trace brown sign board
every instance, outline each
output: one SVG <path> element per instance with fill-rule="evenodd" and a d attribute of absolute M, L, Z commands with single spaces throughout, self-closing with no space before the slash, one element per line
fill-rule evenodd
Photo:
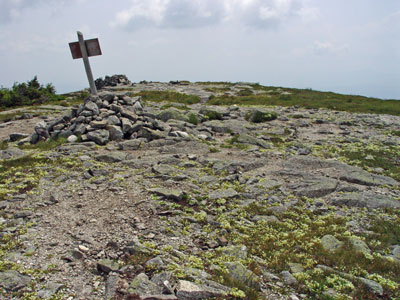
<path fill-rule="evenodd" d="M 101 49 L 99 43 L 98 38 L 93 39 L 85 40 L 85 44 L 88 56 L 88 57 L 93 56 L 102 55 Z M 73 43 L 69 43 L 69 45 L 73 59 L 77 59 L 82 58 L 82 53 L 80 47 L 79 42 L 71 42 Z"/>

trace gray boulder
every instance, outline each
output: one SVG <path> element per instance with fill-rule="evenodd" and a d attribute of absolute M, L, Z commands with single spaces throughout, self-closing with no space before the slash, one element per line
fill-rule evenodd
<path fill-rule="evenodd" d="M 99 115 L 100 111 L 99 112 L 99 108 L 95 102 L 89 101 L 84 105 L 84 107 L 85 109 L 92 112 L 94 116 L 95 115 Z"/>
<path fill-rule="evenodd" d="M 137 295 L 143 298 L 145 296 L 153 295 L 162 294 L 162 287 L 156 284 L 150 280 L 148 276 L 144 273 L 141 273 L 135 277 L 131 282 L 128 291 L 131 294 Z"/>
<path fill-rule="evenodd" d="M 8 271 L 0 272 L 0 286 L 7 290 L 12 292 L 17 291 L 23 288 L 28 285 L 31 281 L 31 277 L 29 276 L 23 275 L 14 270 L 6 270 Z"/>
<path fill-rule="evenodd" d="M 124 134 L 121 128 L 121 127 L 113 125 L 109 125 L 111 126 L 108 126 L 109 136 L 110 140 L 113 141 L 118 141 L 123 140 L 124 136 Z"/>
<path fill-rule="evenodd" d="M 344 243 L 340 241 L 333 236 L 331 235 L 326 235 L 322 237 L 321 242 L 322 245 L 324 249 L 329 251 L 333 251 L 339 248 L 339 247 Z"/>
<path fill-rule="evenodd" d="M 244 265 L 239 262 L 226 262 L 225 265 L 227 269 L 228 273 L 228 276 L 233 280 L 240 283 L 252 288 L 259 290 L 261 288 L 260 281 L 259 277 L 251 271 L 247 269 Z"/>
<path fill-rule="evenodd" d="M 110 136 L 109 131 L 101 129 L 102 130 L 98 130 L 90 132 L 87 133 L 87 139 L 90 141 L 92 141 L 99 145 L 105 145 L 109 142 L 110 138 Z"/>

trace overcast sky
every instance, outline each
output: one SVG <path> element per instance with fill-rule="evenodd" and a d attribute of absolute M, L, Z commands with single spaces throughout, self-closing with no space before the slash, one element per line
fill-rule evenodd
<path fill-rule="evenodd" d="M 24 82 L 37 75 L 41 83 L 52 82 L 60 93 L 82 89 L 88 86 L 82 60 L 73 60 L 67 43 L 77 40 L 76 30 L 82 31 L 86 39 L 99 37 L 103 55 L 90 58 L 95 78 L 116 74 L 126 74 L 131 81 L 136 82 L 141 80 L 156 81 L 184 80 L 197 81 L 247 81 L 276 86 L 306 88 L 377 97 L 400 99 L 400 0 L 394 0 L 114 0 L 0 0 L 0 86 L 9 87 L 15 82 Z"/>

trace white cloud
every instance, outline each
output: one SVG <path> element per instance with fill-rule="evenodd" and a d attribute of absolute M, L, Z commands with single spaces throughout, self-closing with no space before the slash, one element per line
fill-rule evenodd
<path fill-rule="evenodd" d="M 306 22 L 309 22 L 318 20 L 321 16 L 320 10 L 318 8 L 312 7 L 303 7 L 298 11 L 298 15 Z"/>
<path fill-rule="evenodd" d="M 112 27 L 121 27 L 133 30 L 146 26 L 150 26 L 164 28 L 179 28 L 200 27 L 230 22 L 260 28 L 267 28 L 276 27 L 289 18 L 296 17 L 300 17 L 307 20 L 314 18 L 318 15 L 318 10 L 307 6 L 305 0 L 145 0 L 133 0 L 130 7 L 117 13 L 114 20 L 110 23 Z"/>
<path fill-rule="evenodd" d="M 49 4 L 53 6 L 63 5 L 68 4 L 69 6 L 72 2 L 82 4 L 88 0 L 28 0 L 0 0 L 0 24 L 6 24 L 20 17 L 24 11 L 24 10 L 38 7 L 44 4 Z"/>
<path fill-rule="evenodd" d="M 346 44 L 340 45 L 336 45 L 330 42 L 324 41 L 325 42 L 319 41 L 314 42 L 313 51 L 316 55 L 339 54 L 344 52 L 348 50 L 349 46 Z"/>

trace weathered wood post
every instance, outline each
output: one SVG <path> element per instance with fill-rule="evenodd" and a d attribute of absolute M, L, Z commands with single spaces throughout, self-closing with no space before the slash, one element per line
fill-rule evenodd
<path fill-rule="evenodd" d="M 92 96 L 93 95 L 97 95 L 97 90 L 94 81 L 93 76 L 90 65 L 88 55 L 86 49 L 85 41 L 84 40 L 83 35 L 79 30 L 77 33 L 80 47 L 85 68 L 89 83 Z"/>
<path fill-rule="evenodd" d="M 97 95 L 97 90 L 94 81 L 89 61 L 89 56 L 102 55 L 98 39 L 84 40 L 83 35 L 80 31 L 77 32 L 78 38 L 78 42 L 69 43 L 73 59 L 83 58 L 83 60 L 92 95 Z"/>

